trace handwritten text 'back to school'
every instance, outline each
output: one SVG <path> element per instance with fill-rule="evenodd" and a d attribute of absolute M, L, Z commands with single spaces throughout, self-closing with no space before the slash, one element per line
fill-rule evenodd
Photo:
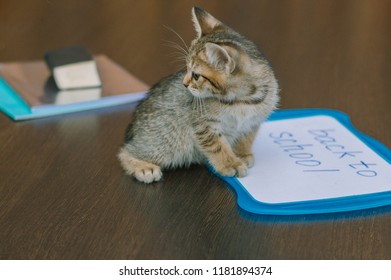
<path fill-rule="evenodd" d="M 379 174 L 375 171 L 376 163 L 364 161 L 365 156 L 363 151 L 355 149 L 351 149 L 345 144 L 341 144 L 335 137 L 335 129 L 312 129 L 307 131 L 312 137 L 316 144 L 323 146 L 327 153 L 335 154 L 335 159 L 344 161 L 350 170 L 360 176 L 367 177 L 375 177 Z M 340 168 L 324 168 L 324 163 L 311 151 L 315 144 L 303 144 L 299 142 L 291 132 L 285 131 L 278 133 L 270 133 L 269 136 L 275 144 L 276 144 L 293 160 L 295 164 L 303 167 L 303 172 L 339 172 Z"/>

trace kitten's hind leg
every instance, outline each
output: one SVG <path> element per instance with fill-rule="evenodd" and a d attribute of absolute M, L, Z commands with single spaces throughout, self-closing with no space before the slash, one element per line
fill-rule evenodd
<path fill-rule="evenodd" d="M 122 166 L 127 174 L 134 176 L 138 180 L 145 183 L 151 183 L 155 181 L 159 181 L 162 177 L 161 168 L 157 165 L 135 158 L 131 153 L 130 154 L 124 146 L 119 152 L 118 157 L 120 161 Z"/>

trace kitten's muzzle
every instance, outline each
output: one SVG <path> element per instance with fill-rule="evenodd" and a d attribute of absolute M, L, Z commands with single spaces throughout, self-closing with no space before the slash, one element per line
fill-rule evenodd
<path fill-rule="evenodd" d="M 189 87 L 191 79 L 188 74 L 186 74 L 183 79 L 183 85 L 187 88 Z"/>

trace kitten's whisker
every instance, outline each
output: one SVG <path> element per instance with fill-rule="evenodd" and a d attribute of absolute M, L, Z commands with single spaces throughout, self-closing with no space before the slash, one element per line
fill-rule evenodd
<path fill-rule="evenodd" d="M 165 25 L 163 25 L 164 27 L 174 33 L 181 41 L 184 45 L 187 51 L 188 54 L 189 47 L 188 46 L 182 37 L 174 30 L 172 28 Z"/>
<path fill-rule="evenodd" d="M 172 52 L 168 54 L 165 55 L 167 56 L 174 57 L 184 59 L 186 59 L 186 56 L 182 53 L 178 51 L 173 51 L 175 52 Z"/>
<path fill-rule="evenodd" d="M 170 61 L 173 63 L 179 63 L 184 66 L 185 66 L 184 60 L 180 59 L 174 59 Z"/>
<path fill-rule="evenodd" d="M 188 55 L 184 53 L 183 52 L 179 50 L 170 54 L 174 54 L 173 53 L 180 56 L 181 57 L 185 57 Z"/>
<path fill-rule="evenodd" d="M 172 63 L 175 67 L 175 72 L 181 71 L 185 69 L 187 68 L 183 65 L 183 64 L 182 62 L 179 66 L 178 62 L 172 62 Z M 175 63 L 177 64 L 174 64 Z"/>
<path fill-rule="evenodd" d="M 186 61 L 184 58 L 180 57 L 167 56 L 171 61 L 172 62 L 176 62 L 185 63 Z"/>
<path fill-rule="evenodd" d="M 197 112 L 198 114 L 199 110 L 199 101 L 197 97 L 195 96 L 193 96 L 193 103 L 192 101 L 193 105 L 193 110 Z"/>
<path fill-rule="evenodd" d="M 198 114 L 198 107 L 199 109 L 198 102 L 198 98 L 195 98 L 196 104 L 196 110 Z"/>
<path fill-rule="evenodd" d="M 176 71 L 179 72 L 177 71 L 181 71 L 185 69 L 186 69 L 186 67 L 182 65 L 178 66 L 177 65 Z"/>
<path fill-rule="evenodd" d="M 179 70 L 185 67 L 184 65 L 186 65 L 186 56 L 180 52 L 179 51 L 175 51 L 175 52 L 168 54 L 166 54 L 166 58 L 167 56 L 170 60 L 170 63 L 175 64 L 180 64 L 180 68 L 176 70 Z"/>
<path fill-rule="evenodd" d="M 171 56 L 178 56 L 182 58 L 186 58 L 186 57 L 182 52 L 178 51 L 173 51 L 175 52 L 172 52 L 166 55 Z"/>
<path fill-rule="evenodd" d="M 193 96 L 192 103 L 193 107 L 193 111 L 198 111 L 197 108 L 197 104 L 196 97 Z"/>
<path fill-rule="evenodd" d="M 206 113 L 206 109 L 205 105 L 204 100 L 203 98 L 200 98 L 202 111 L 201 114 L 201 115 L 205 115 Z"/>
<path fill-rule="evenodd" d="M 193 110 L 194 110 L 199 113 L 202 118 L 206 113 L 206 111 L 205 104 L 203 98 L 198 98 L 200 97 L 193 96 Z"/>
<path fill-rule="evenodd" d="M 184 59 L 182 58 L 171 58 L 169 62 L 170 63 L 174 65 L 177 65 L 178 67 L 177 71 L 178 70 L 181 70 L 186 68 L 186 64 Z"/>
<path fill-rule="evenodd" d="M 171 47 L 179 51 L 185 55 L 188 55 L 188 51 L 181 46 L 174 42 L 166 40 L 163 41 L 166 42 L 162 45 L 169 47 Z"/>
<path fill-rule="evenodd" d="M 197 113 L 198 111 L 198 107 L 199 109 L 198 102 L 198 98 L 196 97 L 194 97 L 195 102 L 195 106 Z"/>

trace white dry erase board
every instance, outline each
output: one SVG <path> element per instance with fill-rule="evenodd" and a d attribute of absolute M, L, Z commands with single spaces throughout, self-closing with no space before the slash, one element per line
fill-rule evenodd
<path fill-rule="evenodd" d="M 238 205 L 243 209 L 250 212 L 260 214 L 292 215 L 337 212 L 363 209 L 391 204 L 391 151 L 380 143 L 356 130 L 346 115 L 337 111 L 321 109 L 305 109 L 301 110 L 282 110 L 274 112 L 267 121 L 263 123 L 254 143 L 253 150 L 256 164 L 249 171 L 248 176 L 243 178 L 229 177 L 220 177 L 233 188 L 237 195 Z"/>

